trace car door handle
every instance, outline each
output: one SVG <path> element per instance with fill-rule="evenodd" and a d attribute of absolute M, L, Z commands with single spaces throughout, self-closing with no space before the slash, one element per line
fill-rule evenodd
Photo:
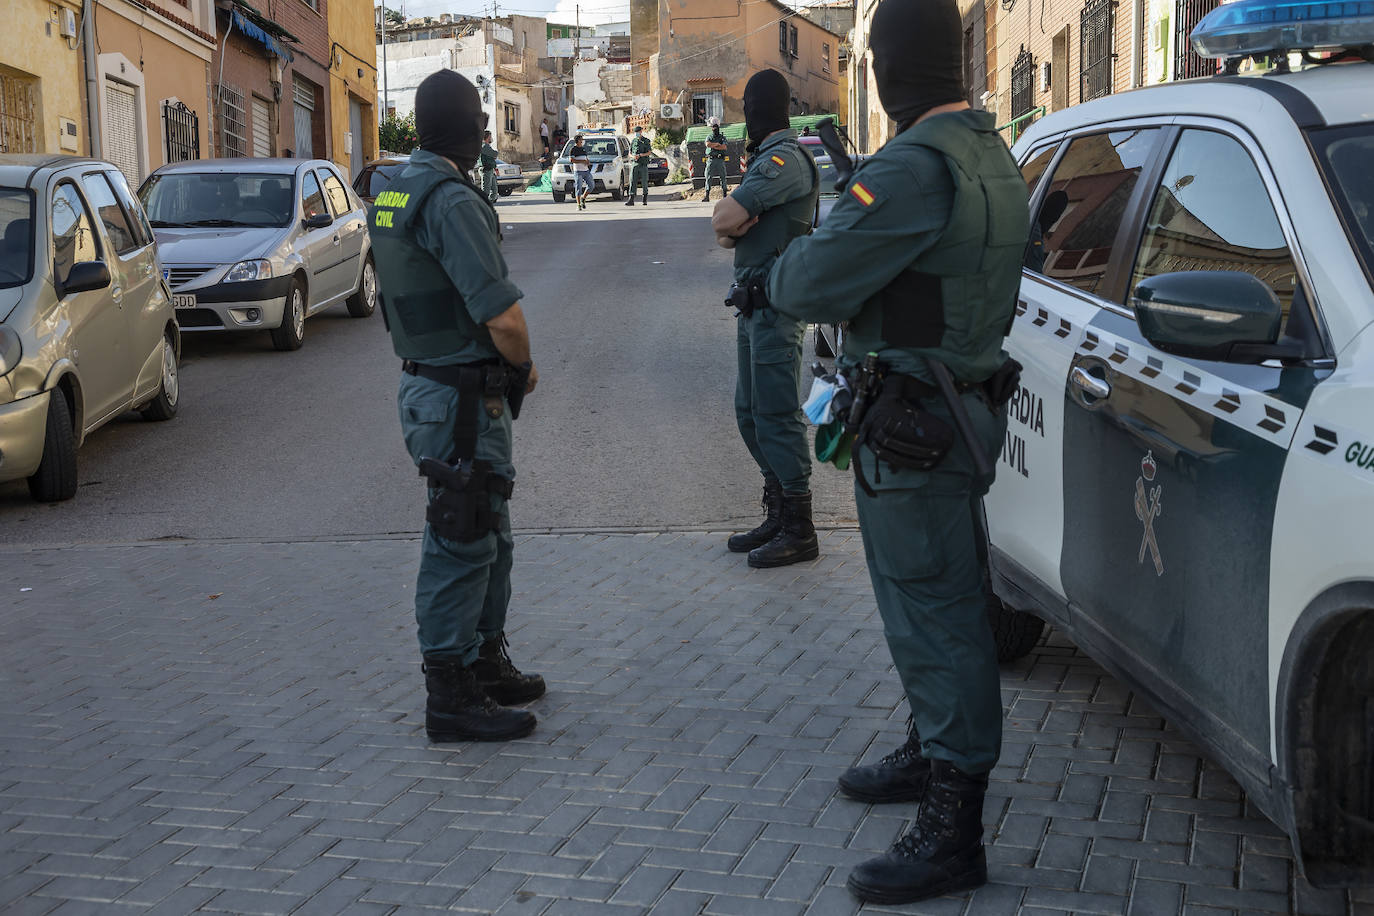
<path fill-rule="evenodd" d="M 340 244 L 340 235 L 337 233 L 333 235 L 332 240 L 333 244 L 336 245 Z"/>
<path fill-rule="evenodd" d="M 111 299 L 117 304 L 121 303 L 123 292 L 121 287 L 113 287 L 110 292 Z"/>
<path fill-rule="evenodd" d="M 1095 398 L 1103 399 L 1109 397 L 1112 388 L 1108 382 L 1093 375 L 1081 367 L 1076 367 L 1071 370 L 1070 381 L 1084 392 Z"/>

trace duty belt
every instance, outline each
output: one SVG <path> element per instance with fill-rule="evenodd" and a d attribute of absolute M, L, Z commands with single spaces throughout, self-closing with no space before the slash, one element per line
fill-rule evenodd
<path fill-rule="evenodd" d="M 504 411 L 504 399 L 512 374 L 509 367 L 497 360 L 486 360 L 465 364 L 437 366 L 403 359 L 402 370 L 408 374 L 424 378 L 457 389 L 459 396 L 459 410 L 455 430 L 452 463 L 471 461 L 475 455 L 478 436 L 478 400 L 491 419 L 498 419 Z"/>

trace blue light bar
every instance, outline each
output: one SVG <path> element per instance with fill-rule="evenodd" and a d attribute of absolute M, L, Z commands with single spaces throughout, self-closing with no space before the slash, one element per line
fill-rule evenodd
<path fill-rule="evenodd" d="M 1374 44 L 1374 0 L 1237 0 L 1221 5 L 1205 16 L 1191 32 L 1190 41 L 1195 51 L 1204 58 L 1228 58 L 1277 54 L 1293 51 L 1355 47 Z"/>

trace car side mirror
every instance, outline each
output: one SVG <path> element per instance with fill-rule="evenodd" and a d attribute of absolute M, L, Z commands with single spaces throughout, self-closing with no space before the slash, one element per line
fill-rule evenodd
<path fill-rule="evenodd" d="M 307 229 L 318 229 L 327 227 L 332 224 L 333 220 L 331 216 L 326 213 L 305 217 L 302 221 L 302 225 Z"/>
<path fill-rule="evenodd" d="M 73 264 L 60 285 L 60 293 L 62 297 L 75 293 L 103 289 L 111 285 L 111 274 L 105 261 L 91 261 Z"/>
<path fill-rule="evenodd" d="M 1304 349 L 1298 342 L 1281 342 L 1282 306 L 1273 289 L 1252 274 L 1236 271 L 1191 271 L 1160 274 L 1138 284 L 1130 301 L 1144 338 L 1165 353 L 1204 360 L 1256 364 L 1269 359 L 1301 359 Z"/>

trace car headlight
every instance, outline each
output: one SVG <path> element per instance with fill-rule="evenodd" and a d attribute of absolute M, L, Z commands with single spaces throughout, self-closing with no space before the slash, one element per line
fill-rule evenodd
<path fill-rule="evenodd" d="M 22 357 L 22 343 L 17 333 L 8 327 L 0 325 L 0 379 L 17 367 Z"/>
<path fill-rule="evenodd" d="M 254 259 L 239 262 L 232 266 L 224 277 L 224 282 L 235 282 L 261 280 L 272 277 L 272 269 L 270 261 L 263 259 Z"/>

